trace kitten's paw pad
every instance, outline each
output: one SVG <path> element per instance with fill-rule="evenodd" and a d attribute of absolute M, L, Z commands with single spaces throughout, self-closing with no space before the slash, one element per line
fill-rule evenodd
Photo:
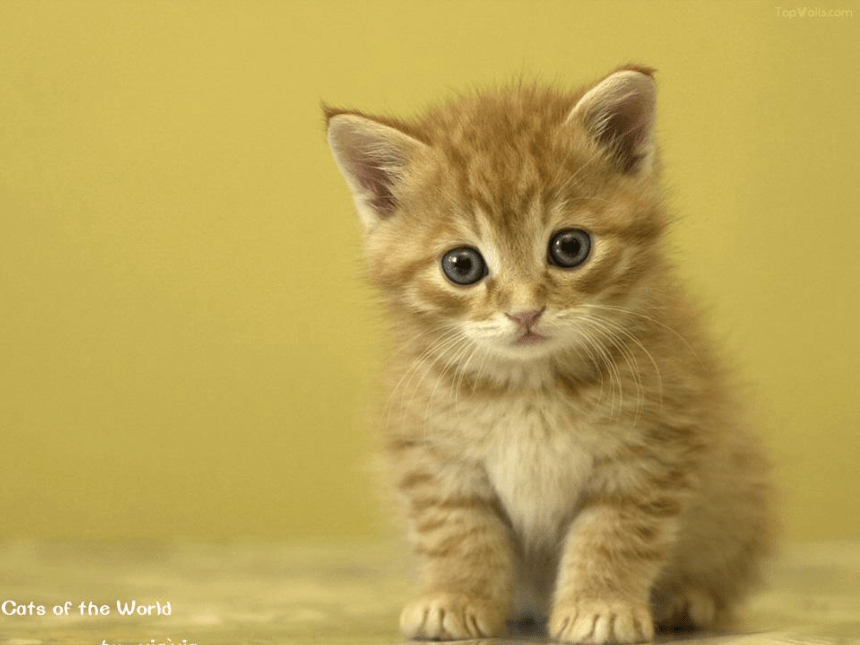
<path fill-rule="evenodd" d="M 718 613 L 715 600 L 712 595 L 694 588 L 674 591 L 655 605 L 655 619 L 660 626 L 670 629 L 697 629 L 713 627 Z"/>
<path fill-rule="evenodd" d="M 485 599 L 475 598 L 460 594 L 439 592 L 425 594 L 406 606 L 401 615 L 400 622 L 401 631 L 405 637 L 418 640 L 461 640 L 493 637 L 501 633 L 505 625 L 506 609 L 502 604 Z"/>
<path fill-rule="evenodd" d="M 622 601 L 600 601 L 585 600 L 558 604 L 554 609 L 548 627 L 550 636 L 557 641 L 568 643 L 587 643 L 598 645 L 609 643 L 639 643 L 651 641 L 654 636 L 654 629 L 649 607 L 645 603 L 639 604 Z"/>

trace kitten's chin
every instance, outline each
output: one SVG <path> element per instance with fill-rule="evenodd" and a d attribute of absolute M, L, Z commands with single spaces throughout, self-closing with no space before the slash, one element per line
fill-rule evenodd
<path fill-rule="evenodd" d="M 493 343 L 491 349 L 494 354 L 503 359 L 517 361 L 528 361 L 546 358 L 559 350 L 559 344 L 555 339 L 535 332 L 530 332 L 505 341 Z"/>
<path fill-rule="evenodd" d="M 523 334 L 514 340 L 513 345 L 538 345 L 547 342 L 549 339 L 545 336 L 541 334 L 533 332 L 528 332 Z"/>

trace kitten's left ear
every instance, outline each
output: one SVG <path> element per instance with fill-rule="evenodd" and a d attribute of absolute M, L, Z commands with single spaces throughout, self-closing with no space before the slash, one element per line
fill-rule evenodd
<path fill-rule="evenodd" d="M 620 70 L 610 75 L 590 90 L 580 99 L 567 118 L 568 123 L 580 123 L 597 142 L 609 150 L 619 169 L 626 174 L 650 170 L 654 153 L 654 126 L 656 111 L 656 85 L 649 69 L 641 68 Z"/>
<path fill-rule="evenodd" d="M 327 113 L 327 138 L 334 158 L 352 193 L 363 229 L 368 232 L 380 221 L 392 215 L 397 207 L 397 188 L 407 171 L 410 162 L 425 144 L 398 129 L 362 115 L 351 113 Z"/>

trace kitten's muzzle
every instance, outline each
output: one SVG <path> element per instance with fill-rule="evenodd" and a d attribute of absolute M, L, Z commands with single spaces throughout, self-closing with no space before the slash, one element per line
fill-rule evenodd
<path fill-rule="evenodd" d="M 523 333 L 513 342 L 518 345 L 540 343 L 547 339 L 545 336 L 532 330 L 547 307 L 510 314 L 506 313 L 507 317 L 517 323 Z"/>

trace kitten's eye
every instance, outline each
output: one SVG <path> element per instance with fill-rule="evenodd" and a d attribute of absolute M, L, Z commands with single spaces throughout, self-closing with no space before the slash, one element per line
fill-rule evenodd
<path fill-rule="evenodd" d="M 441 262 L 442 269 L 447 278 L 458 285 L 471 285 L 481 280 L 487 273 L 486 263 L 481 255 L 476 249 L 468 247 L 462 247 L 451 250 L 444 255 Z"/>
<path fill-rule="evenodd" d="M 548 261 L 552 264 L 562 268 L 573 268 L 580 265 L 588 258 L 591 247 L 591 237 L 586 231 L 579 229 L 566 229 L 555 234 L 550 241 L 548 249 Z"/>

